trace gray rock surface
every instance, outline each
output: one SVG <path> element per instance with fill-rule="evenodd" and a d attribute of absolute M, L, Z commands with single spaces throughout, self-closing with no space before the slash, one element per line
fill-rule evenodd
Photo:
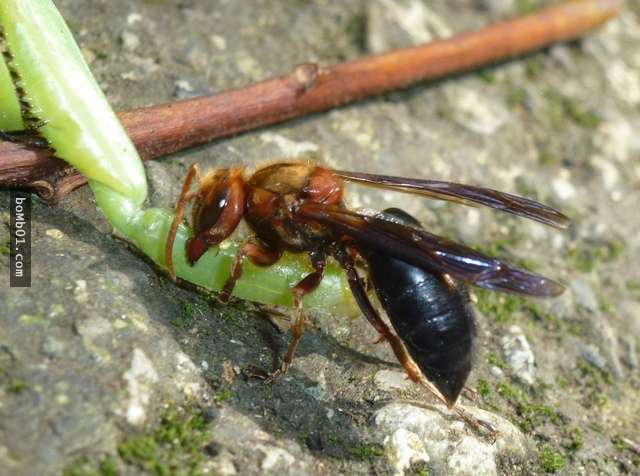
<path fill-rule="evenodd" d="M 394 473 L 403 476 L 413 463 L 425 463 L 437 474 L 446 474 L 454 476 L 493 476 L 498 474 L 496 459 L 498 454 L 521 458 L 526 455 L 528 442 L 522 432 L 511 423 L 500 417 L 476 408 L 472 411 L 473 416 L 491 425 L 498 433 L 496 441 L 480 438 L 465 431 L 465 423 L 461 421 L 452 422 L 444 405 L 422 408 L 406 403 L 391 403 L 377 411 L 374 418 L 376 425 L 384 436 L 383 443 Z"/>
<path fill-rule="evenodd" d="M 570 286 L 557 300 L 539 301 L 473 291 L 480 314 L 476 364 L 469 382 L 478 395 L 466 391 L 461 403 L 509 426 L 492 447 L 443 409 L 414 408 L 426 423 L 417 429 L 389 411 L 408 400 L 434 403 L 424 391 L 382 371 L 400 371 L 391 353 L 364 320 L 316 315 L 289 375 L 272 385 L 239 376 L 246 364 L 268 368 L 289 340 L 247 302 L 223 306 L 171 282 L 111 234 L 86 188 L 52 209 L 33 199 L 33 286 L 28 289 L 9 289 L 8 273 L 0 273 L 0 475 L 106 474 L 249 474 L 452 474 L 479 474 L 472 469 L 485 464 L 487 474 L 635 474 L 639 473 L 640 409 L 637 347 L 640 336 L 640 283 L 636 264 L 640 259 L 640 137 L 640 0 L 628 0 L 621 17 L 580 41 L 516 59 L 488 69 L 397 92 L 334 111 L 226 139 L 148 164 L 152 206 L 171 206 L 187 168 L 194 162 L 205 168 L 310 154 L 330 167 L 472 183 L 529 196 L 559 207 L 574 219 L 566 233 L 482 209 L 471 209 L 389 192 L 350 187 L 349 204 L 378 210 L 394 204 L 417 216 L 429 230 L 523 263 Z M 58 0 L 61 9 L 114 108 L 122 110 L 235 87 L 286 71 L 305 60 L 330 64 L 377 50 L 425 41 L 502 19 L 547 1 L 357 1 Z M 523 380 L 503 358 L 501 339 L 516 324 L 535 353 L 535 375 Z M 0 245 L 8 239 L 8 192 L 0 192 Z M 501 444 L 507 434 L 518 451 Z M 0 269 L 5 269 L 9 256 L 1 253 Z"/>
<path fill-rule="evenodd" d="M 506 362 L 511 368 L 511 370 L 519 379 L 528 384 L 534 384 L 535 380 L 535 356 L 527 339 L 522 330 L 519 326 L 514 325 L 510 327 L 502 338 L 501 343 Z"/>

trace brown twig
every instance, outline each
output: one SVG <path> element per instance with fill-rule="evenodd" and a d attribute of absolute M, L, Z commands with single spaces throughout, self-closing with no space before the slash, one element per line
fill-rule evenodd
<path fill-rule="evenodd" d="M 120 113 L 119 117 L 143 158 L 147 160 L 233 134 L 321 111 L 427 80 L 485 65 L 541 48 L 555 42 L 572 39 L 600 25 L 619 12 L 623 0 L 572 0 L 521 18 L 498 23 L 480 30 L 417 46 L 366 57 L 324 68 L 308 63 L 296 66 L 290 73 L 241 88 L 207 96 Z M 84 178 L 46 150 L 30 150 L 15 144 L 0 141 L 0 186 L 35 189 L 44 200 L 54 203 L 85 182 Z"/>

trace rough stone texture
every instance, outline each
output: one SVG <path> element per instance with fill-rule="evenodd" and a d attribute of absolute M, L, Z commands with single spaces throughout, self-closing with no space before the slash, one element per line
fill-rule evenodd
<path fill-rule="evenodd" d="M 509 328 L 501 340 L 502 348 L 506 362 L 511 368 L 512 372 L 525 383 L 529 384 L 533 384 L 535 380 L 535 357 L 527 340 L 521 328 L 514 325 Z"/>
<path fill-rule="evenodd" d="M 513 425 L 500 417 L 478 409 L 473 410 L 473 416 L 492 425 L 498 433 L 496 441 L 479 439 L 474 435 L 466 434 L 464 421 L 452 422 L 444 405 L 440 405 L 429 408 L 420 408 L 406 403 L 392 403 L 378 410 L 375 415 L 376 424 L 384 436 L 383 442 L 388 454 L 390 462 L 395 474 L 404 475 L 412 463 L 421 462 L 428 463 L 436 474 L 445 474 L 455 476 L 493 476 L 498 474 L 496 459 L 497 453 L 508 454 L 513 457 L 522 458 L 526 453 L 527 442 L 525 436 Z"/>
<path fill-rule="evenodd" d="M 640 194 L 640 0 L 629 0 L 620 18 L 579 42 L 559 46 L 484 70 L 398 92 L 324 114 L 237 136 L 148 165 L 152 205 L 171 206 L 188 165 L 196 162 L 203 168 L 309 154 L 331 167 L 474 183 L 530 196 L 559 207 L 572 217 L 575 224 L 565 233 L 481 209 L 472 209 L 352 186 L 350 205 L 378 209 L 394 204 L 417 216 L 428 229 L 525 263 L 570 285 L 563 297 L 543 303 L 480 292 L 475 297 L 480 309 L 477 362 L 470 381 L 480 394 L 472 404 L 512 422 L 528 444 L 514 453 L 499 445 L 471 460 L 473 450 L 458 457 L 460 475 L 480 461 L 501 474 L 627 474 L 640 472 L 636 445 L 640 440 L 637 349 L 640 332 L 640 283 L 636 264 L 640 258 Z M 431 402 L 422 390 L 378 372 L 399 369 L 386 345 L 374 345 L 376 335 L 366 322 L 334 316 L 319 317 L 299 348 L 299 356 L 289 374 L 272 386 L 236 375 L 245 364 L 267 367 L 286 347 L 287 337 L 248 305 L 221 306 L 173 284 L 111 235 L 88 190 L 80 190 L 54 209 L 33 200 L 33 288 L 9 289 L 7 273 L 0 273 L 0 475 L 46 475 L 79 469 L 79 460 L 93 469 L 108 460 L 123 474 L 139 474 L 140 468 L 118 454 L 117 448 L 163 423 L 158 418 L 168 409 L 196 402 L 213 409 L 207 443 L 189 450 L 204 458 L 200 470 L 221 474 L 385 474 L 398 471 L 398 447 L 414 445 L 422 456 L 401 469 L 407 474 L 449 474 L 435 436 L 455 432 L 471 446 L 485 443 L 451 417 L 431 418 L 428 432 L 377 426 L 374 414 L 403 398 Z M 284 72 L 304 60 L 326 64 L 479 26 L 546 2 L 448 0 L 357 1 L 59 0 L 58 4 L 115 109 L 126 109 L 234 87 Z M 501 338 L 513 324 L 521 328 L 535 356 L 535 380 L 527 385 L 502 359 Z M 7 240 L 7 193 L 2 191 L 0 244 Z"/>

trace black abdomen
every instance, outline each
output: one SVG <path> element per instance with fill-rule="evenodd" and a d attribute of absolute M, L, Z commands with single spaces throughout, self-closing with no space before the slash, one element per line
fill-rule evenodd
<path fill-rule="evenodd" d="M 471 369 L 475 328 L 474 315 L 466 289 L 446 275 L 421 269 L 377 251 L 361 250 L 369 266 L 369 275 L 377 295 L 405 347 L 426 378 L 438 388 L 450 404 L 454 403 L 463 387 Z M 401 210 L 393 208 L 383 212 L 403 224 L 416 227 L 421 226 L 414 218 Z"/>

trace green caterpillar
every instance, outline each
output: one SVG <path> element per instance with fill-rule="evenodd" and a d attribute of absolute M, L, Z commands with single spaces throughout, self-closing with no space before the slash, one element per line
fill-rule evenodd
<path fill-rule="evenodd" d="M 72 165 L 87 177 L 99 208 L 118 234 L 141 250 L 158 265 L 164 268 L 164 249 L 169 228 L 173 218 L 173 211 L 143 207 L 147 194 L 146 178 L 141 159 L 89 70 L 67 26 L 51 0 L 1 0 L 0 5 L 0 48 L 4 61 L 0 61 L 0 130 L 17 130 L 33 126 L 49 143 L 56 155 Z M 242 279 L 235 286 L 234 296 L 251 301 L 274 305 L 292 306 L 291 287 L 312 269 L 301 256 L 287 254 L 275 265 L 264 269 L 247 263 Z M 212 291 L 220 291 L 228 277 L 237 245 L 232 242 L 223 243 L 219 248 L 210 250 L 193 266 L 187 263 L 184 247 L 191 231 L 182 225 L 178 231 L 173 250 L 174 265 L 177 277 Z M 329 265 L 320 287 L 305 299 L 305 305 L 344 314 L 355 314 L 355 305 L 344 276 L 337 265 Z"/>

